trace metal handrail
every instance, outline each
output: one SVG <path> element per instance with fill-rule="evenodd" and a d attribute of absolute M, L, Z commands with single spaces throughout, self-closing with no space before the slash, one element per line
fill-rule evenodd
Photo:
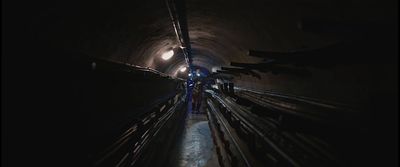
<path fill-rule="evenodd" d="M 186 80 L 172 75 L 169 75 L 165 73 L 159 71 L 155 69 L 149 67 L 145 67 L 128 63 L 126 63 L 110 59 L 100 58 L 92 58 L 94 62 L 101 61 L 109 63 L 112 63 L 120 65 L 123 67 L 125 67 L 131 70 L 136 70 L 144 72 L 148 72 L 159 75 L 162 77 L 174 79 L 184 81 Z"/>
<path fill-rule="evenodd" d="M 286 132 L 280 133 L 277 129 L 273 124 L 269 124 L 253 114 L 240 106 L 236 105 L 232 102 L 231 102 L 226 98 L 222 98 L 212 91 L 208 91 L 216 101 L 220 104 L 221 108 L 226 108 L 220 112 L 225 116 L 227 120 L 236 119 L 240 120 L 240 128 L 245 128 L 247 132 L 255 134 L 267 144 L 273 148 L 277 153 L 289 162 L 294 166 L 306 166 L 313 162 L 304 158 L 305 154 L 309 157 L 313 157 L 316 159 L 322 159 L 327 160 L 335 164 L 340 164 L 339 160 L 338 160 L 330 153 L 326 150 L 322 150 L 317 146 L 313 142 L 313 148 L 306 146 L 299 141 L 295 135 Z M 317 153 L 317 152 L 321 152 L 321 156 Z M 223 114 L 229 112 L 232 114 Z"/>
<path fill-rule="evenodd" d="M 328 108 L 328 104 L 323 104 L 318 102 L 318 105 L 309 101 L 306 102 L 293 97 L 273 96 L 246 91 L 241 91 L 236 93 L 236 96 L 244 98 L 249 100 L 260 106 L 277 112 L 277 114 L 289 114 L 295 116 L 297 116 L 325 124 L 329 124 L 337 126 L 346 126 L 352 123 L 351 118 L 354 118 L 360 114 L 361 112 L 352 108 L 346 108 L 342 106 L 334 106 L 332 103 Z M 336 122 L 341 122 L 341 124 L 337 125 Z"/>
<path fill-rule="evenodd" d="M 358 112 L 358 111 L 360 107 L 355 106 L 351 106 L 351 105 L 338 102 L 331 101 L 318 99 L 315 98 L 302 96 L 290 94 L 286 94 L 268 90 L 259 91 L 245 88 L 238 87 L 234 87 L 234 89 L 241 91 L 251 92 L 262 96 L 266 96 L 277 97 L 292 100 L 310 104 L 311 105 L 315 105 L 323 107 L 336 109 L 339 110 L 345 110 L 349 111 Z"/>
<path fill-rule="evenodd" d="M 244 161 L 246 166 L 249 167 L 251 166 L 249 161 L 248 159 L 239 146 L 237 142 L 232 136 L 232 134 L 224 121 L 222 121 L 222 117 L 216 110 L 212 103 L 213 102 L 207 101 L 207 103 L 210 107 L 213 114 L 214 115 L 215 115 L 217 119 L 223 126 L 233 143 L 235 147 L 238 151 L 240 155 L 240 156 L 243 160 Z"/>
<path fill-rule="evenodd" d="M 220 104 L 231 111 L 236 113 L 237 116 L 239 116 L 240 121 L 250 128 L 252 132 L 253 132 L 265 141 L 279 154 L 287 160 L 294 166 L 299 167 L 301 166 L 294 158 L 289 155 L 281 148 L 277 145 L 268 137 L 266 132 L 258 127 L 257 127 L 253 125 L 257 122 L 260 122 L 255 119 L 250 119 L 250 117 L 242 114 L 246 114 L 241 112 L 239 113 L 234 110 L 230 107 L 225 104 L 224 104 L 223 100 L 214 93 L 208 92 L 211 93 L 212 97 L 216 99 Z"/>
<path fill-rule="evenodd" d="M 160 121 L 165 123 L 172 114 L 177 104 L 183 101 L 182 94 L 176 94 L 165 101 L 160 102 L 151 109 L 151 112 L 143 113 L 137 120 L 133 122 L 127 130 L 114 142 L 97 156 L 94 166 L 100 166 L 112 156 L 116 154 L 122 146 L 124 146 L 129 143 L 135 142 L 133 149 L 133 155 L 134 158 L 132 163 L 136 161 L 135 158 L 139 157 L 141 151 L 150 139 L 149 135 L 149 131 L 155 131 L 152 135 L 156 134 L 161 126 Z M 118 166 L 123 163 L 120 161 L 125 161 L 128 155 L 132 154 L 128 151 L 120 160 L 116 165 Z M 181 99 L 179 102 L 179 100 L 175 101 L 176 98 Z M 169 102 L 174 103 L 168 105 Z M 131 141 L 135 139 L 138 141 Z"/>

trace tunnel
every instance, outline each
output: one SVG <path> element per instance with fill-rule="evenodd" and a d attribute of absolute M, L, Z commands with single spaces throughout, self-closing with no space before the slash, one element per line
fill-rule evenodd
<path fill-rule="evenodd" d="M 398 165 L 398 0 L 158 0 L 139 0 L 21 1 L 3 0 L 2 14 L 2 166 L 166 167 L 390 167 Z"/>

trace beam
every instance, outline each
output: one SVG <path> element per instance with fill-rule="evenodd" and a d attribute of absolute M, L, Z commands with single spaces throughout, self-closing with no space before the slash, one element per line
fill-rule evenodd
<path fill-rule="evenodd" d="M 235 68 L 225 67 L 221 67 L 221 70 L 225 70 L 230 71 L 241 72 L 246 71 L 249 69 L 241 68 Z"/>
<path fill-rule="evenodd" d="M 236 76 L 240 75 L 239 72 L 228 71 L 224 70 L 217 70 L 217 73 L 223 74 L 227 74 Z"/>
<path fill-rule="evenodd" d="M 265 65 L 267 64 L 261 63 L 256 64 L 248 63 L 243 63 L 235 62 L 231 62 L 230 66 L 231 65 L 232 66 L 246 68 L 251 69 L 255 69 L 260 68 Z"/>
<path fill-rule="evenodd" d="M 248 53 L 249 56 L 264 58 L 269 58 L 277 60 L 281 59 L 285 59 L 290 58 L 290 55 L 294 53 L 286 52 L 275 52 L 265 51 L 249 50 Z"/>
<path fill-rule="evenodd" d="M 248 75 L 250 75 L 259 79 L 261 78 L 261 76 L 250 69 L 242 68 L 235 68 L 225 67 L 221 67 L 222 70 L 224 70 L 236 73 L 240 73 Z"/>
<path fill-rule="evenodd" d="M 275 64 L 267 63 L 259 63 L 255 64 L 247 63 L 243 63 L 231 62 L 231 65 L 234 66 L 257 70 L 264 73 L 271 72 L 274 74 L 280 74 L 278 73 L 287 74 L 302 76 L 310 76 L 311 74 L 308 70 L 304 69 L 294 68 L 284 66 L 280 66 Z"/>
<path fill-rule="evenodd" d="M 207 77 L 210 77 L 215 79 L 217 78 L 229 80 L 233 79 L 233 76 L 231 76 L 235 74 L 230 74 L 222 73 L 214 72 Z"/>
<path fill-rule="evenodd" d="M 192 57 L 190 41 L 188 30 L 187 20 L 186 13 L 186 5 L 184 0 L 166 0 L 166 2 L 170 17 L 172 21 L 175 32 L 175 33 L 180 44 L 185 57 L 185 60 L 189 68 L 189 72 L 193 71 Z"/>

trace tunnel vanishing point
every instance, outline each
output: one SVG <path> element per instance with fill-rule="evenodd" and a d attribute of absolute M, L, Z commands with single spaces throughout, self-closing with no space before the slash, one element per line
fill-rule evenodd
<path fill-rule="evenodd" d="M 77 166 L 92 167 L 394 167 L 398 165 L 398 1 L 394 0 L 138 0 L 95 0 L 22 1 L 2 0 L 2 7 L 2 167 L 34 166 L 43 167 Z"/>

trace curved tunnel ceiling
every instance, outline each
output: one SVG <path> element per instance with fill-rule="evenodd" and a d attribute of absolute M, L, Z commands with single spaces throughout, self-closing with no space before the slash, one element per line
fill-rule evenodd
<path fill-rule="evenodd" d="M 222 66 L 229 66 L 231 61 L 251 63 L 261 60 L 246 55 L 249 49 L 253 49 L 269 51 L 284 51 L 301 48 L 317 48 L 340 40 L 341 36 L 328 34 L 314 34 L 301 31 L 299 21 L 304 18 L 319 19 L 317 18 L 332 19 L 361 20 L 367 18 L 384 18 L 385 14 L 369 9 L 376 5 L 377 1 L 334 1 L 328 0 L 320 1 L 316 0 L 286 1 L 262 1 L 250 0 L 246 1 L 230 0 L 211 0 L 207 1 L 201 0 L 186 0 L 190 41 L 193 49 L 193 63 L 198 66 L 205 67 L 210 71 L 214 68 Z M 179 47 L 165 1 L 161 0 L 150 0 L 137 2 L 106 4 L 97 4 L 93 13 L 88 16 L 89 23 L 88 29 L 81 30 L 82 45 L 81 49 L 89 55 L 152 68 L 173 75 L 181 66 L 185 66 L 184 56 L 179 51 Z M 171 49 L 178 50 L 174 59 L 167 61 L 160 60 L 161 54 Z M 342 6 L 341 10 L 337 10 L 337 6 Z M 92 21 L 91 18 L 99 18 Z M 357 8 L 357 12 L 352 11 Z"/>

